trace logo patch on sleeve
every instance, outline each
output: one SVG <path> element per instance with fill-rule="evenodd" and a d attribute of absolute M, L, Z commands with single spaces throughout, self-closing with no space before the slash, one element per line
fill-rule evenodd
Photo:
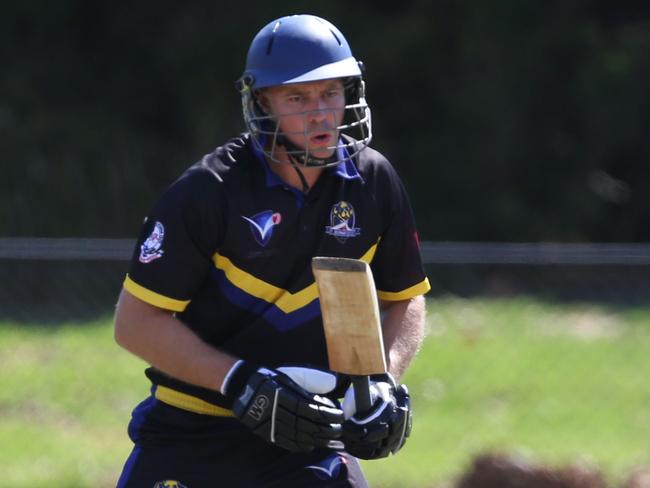
<path fill-rule="evenodd" d="M 344 201 L 340 201 L 333 206 L 330 212 L 330 225 L 325 227 L 325 233 L 336 237 L 339 242 L 344 243 L 348 238 L 360 235 L 361 229 L 355 226 L 355 214 L 353 206 L 349 203 Z"/>
<path fill-rule="evenodd" d="M 157 221 L 152 232 L 140 247 L 139 261 L 146 264 L 160 258 L 164 254 L 164 250 L 162 249 L 162 245 L 165 235 L 165 230 L 163 224 Z"/>
<path fill-rule="evenodd" d="M 257 243 L 263 247 L 267 245 L 273 233 L 273 228 L 277 225 L 281 223 L 282 219 L 281 214 L 277 212 L 273 212 L 272 210 L 267 210 L 250 217 L 243 216 L 241 217 L 249 223 L 251 231 Z"/>

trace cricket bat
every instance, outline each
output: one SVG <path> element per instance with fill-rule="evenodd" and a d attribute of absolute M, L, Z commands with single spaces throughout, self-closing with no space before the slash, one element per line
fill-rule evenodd
<path fill-rule="evenodd" d="M 371 403 L 368 375 L 387 372 L 377 295 L 371 270 L 366 262 L 354 259 L 329 257 L 313 257 L 312 268 L 318 290 L 328 354 L 329 366 L 332 371 L 350 375 L 353 381 L 357 412 L 364 413 L 370 411 Z"/>

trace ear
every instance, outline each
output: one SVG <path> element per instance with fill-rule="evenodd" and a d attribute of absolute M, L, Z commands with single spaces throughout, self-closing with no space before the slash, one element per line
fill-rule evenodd
<path fill-rule="evenodd" d="M 260 109 L 266 114 L 270 114 L 271 110 L 270 107 L 270 103 L 267 95 L 264 90 L 257 90 L 254 94 L 255 100 Z"/>

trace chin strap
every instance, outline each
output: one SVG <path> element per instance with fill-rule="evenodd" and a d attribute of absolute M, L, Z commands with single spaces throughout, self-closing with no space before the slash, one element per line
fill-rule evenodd
<path fill-rule="evenodd" d="M 307 194 L 310 190 L 310 188 L 305 177 L 303 173 L 300 169 L 298 163 L 296 163 L 296 158 L 293 154 L 288 154 L 289 160 L 293 168 L 299 176 L 302 186 L 302 190 L 303 194 Z"/>
<path fill-rule="evenodd" d="M 311 190 L 304 175 L 299 166 L 308 167 L 319 167 L 322 165 L 316 164 L 309 165 L 309 160 L 322 161 L 323 166 L 330 164 L 337 161 L 337 151 L 335 150 L 333 154 L 327 158 L 321 159 L 320 158 L 308 157 L 305 152 L 283 135 L 281 134 L 276 137 L 277 145 L 284 147 L 290 163 L 298 175 L 302 185 L 302 191 L 305 195 Z M 297 155 L 301 150 L 304 154 L 303 156 Z"/>

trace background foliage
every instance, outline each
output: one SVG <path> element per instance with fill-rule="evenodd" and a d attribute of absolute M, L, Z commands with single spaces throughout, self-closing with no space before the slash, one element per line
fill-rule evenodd
<path fill-rule="evenodd" d="M 393 160 L 410 190 L 423 239 L 436 240 L 645 241 L 650 237 L 650 194 L 643 186 L 650 178 L 649 100 L 650 72 L 650 7 L 631 2 L 573 0 L 544 2 L 443 0 L 329 2 L 319 6 L 303 1 L 90 2 L 63 0 L 56 2 L 5 2 L 0 20 L 0 150 L 4 175 L 0 182 L 0 235 L 132 237 L 152 200 L 188 165 L 243 128 L 233 81 L 240 75 L 250 39 L 268 21 L 288 13 L 311 12 L 337 23 L 367 67 L 368 97 L 374 112 L 376 146 Z"/>

